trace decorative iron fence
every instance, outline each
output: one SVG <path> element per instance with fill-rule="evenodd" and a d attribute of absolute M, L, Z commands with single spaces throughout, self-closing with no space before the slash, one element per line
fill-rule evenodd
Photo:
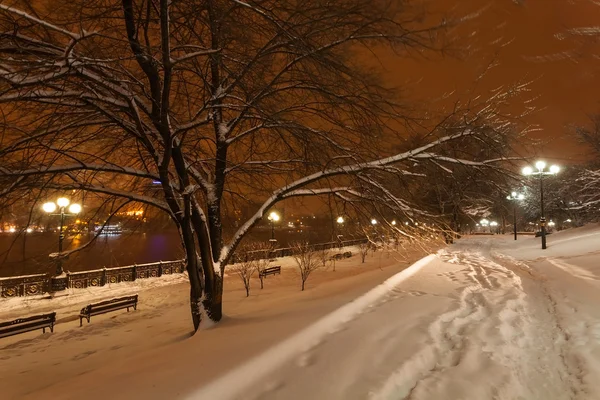
<path fill-rule="evenodd" d="M 185 260 L 176 260 L 164 262 L 141 264 L 135 265 L 66 273 L 66 287 L 77 289 L 96 287 L 123 282 L 134 281 L 138 279 L 154 278 L 177 273 L 183 273 L 185 269 Z M 31 275 L 0 278 L 0 297 L 5 298 L 22 296 L 39 295 L 50 291 L 52 277 L 46 274 Z M 265 252 L 249 252 L 243 257 L 270 258 L 292 256 L 293 248 L 287 248 L 280 248 Z M 312 246 L 315 251 L 339 248 L 367 242 L 366 238 L 316 244 Z M 233 258 L 233 262 L 241 261 L 241 256 L 236 254 Z"/>
<path fill-rule="evenodd" d="M 92 270 L 79 272 L 70 272 L 66 273 L 66 286 L 69 288 L 81 289 L 91 287 L 103 286 L 107 284 L 111 284 L 149 278 L 159 277 L 184 272 L 185 268 L 185 260 L 178 260 L 174 261 L 161 262 Z M 0 278 L 0 297 L 12 297 L 42 294 L 48 292 L 50 288 L 51 276 L 47 274 L 38 274 L 34 275 Z"/>

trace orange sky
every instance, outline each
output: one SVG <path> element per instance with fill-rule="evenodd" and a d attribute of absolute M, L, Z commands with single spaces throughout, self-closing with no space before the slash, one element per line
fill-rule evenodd
<path fill-rule="evenodd" d="M 478 15 L 462 23 L 458 30 L 460 47 L 472 49 L 467 56 L 457 58 L 433 56 L 429 60 L 413 59 L 408 60 L 394 56 L 385 56 L 380 59 L 390 77 L 385 78 L 392 85 L 406 88 L 407 84 L 412 96 L 423 99 L 434 98 L 452 90 L 463 94 L 472 88 L 474 80 L 490 61 L 495 58 L 499 63 L 485 79 L 485 85 L 489 88 L 513 83 L 519 80 L 532 79 L 532 95 L 540 97 L 535 103 L 538 109 L 534 115 L 528 117 L 528 123 L 539 124 L 544 131 L 534 135 L 547 143 L 536 147 L 537 154 L 548 159 L 554 158 L 564 164 L 583 159 L 581 148 L 573 145 L 573 139 L 565 137 L 568 123 L 587 123 L 586 113 L 600 112 L 600 57 L 600 45 L 594 43 L 593 39 L 565 35 L 570 28 L 600 26 L 600 5 L 588 0 L 430 0 L 430 8 L 454 15 Z"/>

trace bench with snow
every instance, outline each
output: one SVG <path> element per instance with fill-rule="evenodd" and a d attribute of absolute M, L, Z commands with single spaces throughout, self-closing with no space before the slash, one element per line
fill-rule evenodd
<path fill-rule="evenodd" d="M 331 260 L 340 260 L 344 258 L 349 258 L 353 255 L 352 254 L 349 250 L 348 252 L 341 253 L 337 253 L 331 256 L 330 259 Z"/>
<path fill-rule="evenodd" d="M 281 266 L 272 266 L 274 267 L 269 267 L 264 269 L 259 272 L 259 277 L 263 278 L 269 275 L 281 274 Z"/>
<path fill-rule="evenodd" d="M 90 316 L 102 314 L 114 311 L 121 309 L 127 309 L 128 312 L 130 308 L 137 309 L 138 295 L 116 298 L 97 303 L 93 303 L 88 305 L 82 309 L 79 316 L 80 320 L 80 326 L 82 326 L 82 322 L 83 318 L 87 319 L 88 323 L 90 322 Z"/>
<path fill-rule="evenodd" d="M 6 337 L 39 329 L 42 329 L 44 334 L 46 328 L 49 328 L 51 332 L 53 332 L 53 328 L 56 321 L 56 313 L 53 312 L 48 314 L 44 314 L 23 318 L 19 318 L 12 321 L 4 322 L 0 323 L 0 338 Z"/>

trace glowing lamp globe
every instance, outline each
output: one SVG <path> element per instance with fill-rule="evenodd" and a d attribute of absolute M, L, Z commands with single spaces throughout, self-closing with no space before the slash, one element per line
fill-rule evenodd
<path fill-rule="evenodd" d="M 51 213 L 55 211 L 56 209 L 56 204 L 52 202 L 46 202 L 48 203 L 44 203 L 42 207 L 43 211 L 47 213 Z"/>
<path fill-rule="evenodd" d="M 71 204 L 69 208 L 69 212 L 73 214 L 77 214 L 81 212 L 82 208 L 81 205 L 74 203 L 72 204 Z"/>
<path fill-rule="evenodd" d="M 523 168 L 522 173 L 527 176 L 532 174 L 533 173 L 533 169 L 532 168 L 528 166 L 528 167 Z"/>
<path fill-rule="evenodd" d="M 270 220 L 274 222 L 278 221 L 280 219 L 279 215 L 275 212 L 271 212 L 268 218 Z"/>
<path fill-rule="evenodd" d="M 538 170 L 542 171 L 546 166 L 546 163 L 543 161 L 540 161 L 536 162 L 535 166 Z"/>
<path fill-rule="evenodd" d="M 59 207 L 66 207 L 68 206 L 70 202 L 69 199 L 62 197 L 58 199 L 57 202 L 56 202 Z"/>
<path fill-rule="evenodd" d="M 560 169 L 561 168 L 556 165 L 552 165 L 550 168 L 550 172 L 553 174 L 557 174 L 560 170 Z"/>

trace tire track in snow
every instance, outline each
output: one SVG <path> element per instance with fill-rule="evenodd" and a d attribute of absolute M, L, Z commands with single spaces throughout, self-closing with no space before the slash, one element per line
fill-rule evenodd
<path fill-rule="evenodd" d="M 406 362 L 385 381 L 380 389 L 371 393 L 371 400 L 405 399 L 418 400 L 440 398 L 483 399 L 573 399 L 577 392 L 574 380 L 565 361 L 560 344 L 561 333 L 551 309 L 540 318 L 532 313 L 520 276 L 478 253 L 442 251 L 438 256 L 444 262 L 466 266 L 460 272 L 469 283 L 462 287 L 457 307 L 439 316 L 429 327 L 429 344 Z M 455 273 L 449 279 L 460 282 Z"/>

